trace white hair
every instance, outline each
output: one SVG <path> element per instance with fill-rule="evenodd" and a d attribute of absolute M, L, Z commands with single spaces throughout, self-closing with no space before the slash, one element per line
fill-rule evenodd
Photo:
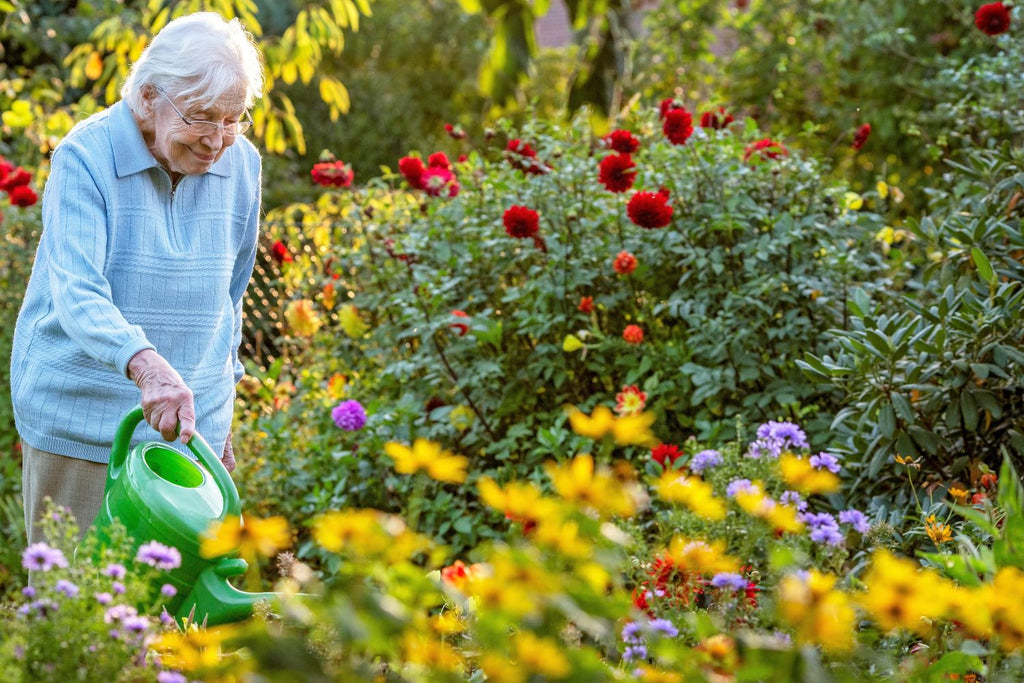
<path fill-rule="evenodd" d="M 230 91 L 245 87 L 244 105 L 247 110 L 262 93 L 264 77 L 262 57 L 251 34 L 243 27 L 237 18 L 228 21 L 215 12 L 198 12 L 174 19 L 157 33 L 132 67 L 121 90 L 122 97 L 133 111 L 139 111 L 142 103 L 142 90 L 145 85 L 152 85 L 183 101 L 185 105 L 210 106 Z"/>

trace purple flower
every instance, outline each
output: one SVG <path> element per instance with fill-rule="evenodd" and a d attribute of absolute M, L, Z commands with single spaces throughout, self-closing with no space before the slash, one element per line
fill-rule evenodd
<path fill-rule="evenodd" d="M 770 421 L 758 427 L 756 434 L 758 438 L 750 444 L 746 456 L 757 459 L 763 457 L 778 458 L 783 451 L 809 447 L 804 431 L 793 423 Z"/>
<path fill-rule="evenodd" d="M 80 590 L 78 586 L 71 582 L 65 579 L 59 579 L 54 586 L 54 590 L 65 595 L 67 598 L 73 598 L 77 596 Z"/>
<path fill-rule="evenodd" d="M 122 579 L 126 576 L 127 572 L 126 568 L 120 564 L 110 564 L 102 570 L 101 574 L 114 579 Z"/>
<path fill-rule="evenodd" d="M 136 556 L 136 560 L 157 568 L 167 570 L 176 568 L 181 565 L 181 557 L 179 551 L 175 548 L 166 546 L 156 541 L 152 541 L 149 543 L 145 544 L 140 547 Z"/>
<path fill-rule="evenodd" d="M 869 521 L 864 513 L 855 509 L 847 509 L 839 512 L 838 518 L 840 523 L 849 524 L 859 533 L 864 534 L 868 532 L 871 526 Z"/>
<path fill-rule="evenodd" d="M 160 591 L 163 596 L 168 598 L 173 597 L 178 593 L 176 587 L 171 584 L 162 584 Z"/>
<path fill-rule="evenodd" d="M 363 407 L 357 400 L 346 400 L 334 407 L 331 412 L 332 419 L 338 427 L 347 431 L 356 431 L 360 429 L 365 425 L 367 417 Z"/>
<path fill-rule="evenodd" d="M 649 656 L 645 645 L 641 644 L 631 645 L 626 648 L 623 654 L 623 659 L 627 661 L 640 660 L 644 660 Z"/>
<path fill-rule="evenodd" d="M 723 460 L 721 455 L 718 451 L 709 449 L 698 452 L 694 455 L 689 464 L 690 470 L 695 473 L 700 474 L 705 470 L 722 464 Z"/>
<path fill-rule="evenodd" d="M 55 567 L 64 568 L 68 566 L 67 560 L 63 554 L 59 549 L 53 548 L 43 542 L 39 542 L 31 545 L 24 550 L 22 554 L 22 564 L 24 568 L 30 571 L 48 571 Z"/>
<path fill-rule="evenodd" d="M 94 595 L 97 602 L 102 605 L 108 605 L 112 602 L 113 598 L 112 594 L 108 592 L 99 592 Z"/>
<path fill-rule="evenodd" d="M 118 581 L 114 581 L 112 584 L 111 589 L 114 594 L 119 595 L 126 593 L 126 586 L 122 582 Z"/>
<path fill-rule="evenodd" d="M 676 637 L 679 632 L 672 622 L 667 619 L 661 618 L 653 619 L 647 624 L 648 630 L 652 633 L 657 633 L 669 637 Z"/>
<path fill-rule="evenodd" d="M 27 586 L 22 589 L 22 595 L 26 598 L 31 599 L 36 596 L 36 591 L 34 587 L 30 586 Z"/>
<path fill-rule="evenodd" d="M 183 674 L 175 671 L 162 671 L 157 674 L 157 683 L 187 683 L 187 680 Z"/>
<path fill-rule="evenodd" d="M 144 616 L 134 615 L 130 615 L 123 618 L 122 625 L 126 631 L 137 634 L 141 633 L 147 630 L 150 624 L 148 618 Z"/>
<path fill-rule="evenodd" d="M 736 479 L 729 483 L 726 490 L 727 497 L 733 498 L 739 491 L 749 491 L 755 487 L 749 479 Z"/>
<path fill-rule="evenodd" d="M 829 545 L 840 545 L 844 539 L 843 535 L 839 531 L 837 520 L 831 514 L 825 513 L 803 513 L 800 518 L 810 529 L 809 535 L 812 541 Z"/>
<path fill-rule="evenodd" d="M 747 582 L 740 574 L 731 572 L 723 572 L 714 575 L 710 582 L 713 587 L 727 589 L 734 591 L 740 591 L 745 590 L 747 586 Z"/>
<path fill-rule="evenodd" d="M 816 469 L 827 469 L 833 473 L 838 473 L 841 468 L 838 459 L 834 456 L 825 452 L 822 452 L 818 454 L 810 457 L 809 461 L 812 467 Z"/>
<path fill-rule="evenodd" d="M 622 638 L 624 642 L 631 643 L 638 643 L 642 642 L 642 631 L 643 627 L 640 622 L 632 621 L 623 626 L 622 633 Z"/>
<path fill-rule="evenodd" d="M 801 512 L 806 511 L 808 504 L 802 497 L 799 492 L 793 491 L 785 491 L 780 497 L 780 501 L 782 504 L 789 505 L 798 511 Z"/>
<path fill-rule="evenodd" d="M 108 624 L 122 621 L 129 617 L 133 617 L 137 616 L 137 610 L 132 606 L 121 604 L 111 606 L 107 609 L 104 615 L 104 622 Z"/>
<path fill-rule="evenodd" d="M 41 598 L 19 608 L 18 613 L 24 616 L 28 616 L 35 612 L 41 618 L 45 618 L 51 613 L 57 610 L 59 606 L 55 601 L 45 598 Z"/>

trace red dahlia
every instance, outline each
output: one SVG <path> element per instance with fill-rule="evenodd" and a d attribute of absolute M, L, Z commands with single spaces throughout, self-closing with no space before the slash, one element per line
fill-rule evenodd
<path fill-rule="evenodd" d="M 409 185 L 416 189 L 424 189 L 423 179 L 423 175 L 426 169 L 424 163 L 420 158 L 408 156 L 400 159 L 398 165 L 399 171 L 405 178 Z"/>
<path fill-rule="evenodd" d="M 630 344 L 637 345 L 643 342 L 644 336 L 643 330 L 639 325 L 632 324 L 625 327 L 622 334 L 623 340 Z"/>
<path fill-rule="evenodd" d="M 675 107 L 666 111 L 663 122 L 663 131 L 667 139 L 675 145 L 681 145 L 685 143 L 693 132 L 692 115 L 685 108 L 679 107 Z"/>
<path fill-rule="evenodd" d="M 279 264 L 286 262 L 293 262 L 293 257 L 288 248 L 281 240 L 278 240 L 273 243 L 271 250 L 271 255 L 275 261 Z"/>
<path fill-rule="evenodd" d="M 637 265 L 637 260 L 635 256 L 629 252 L 623 251 L 618 254 L 613 262 L 613 268 L 616 273 L 620 275 L 627 275 L 633 272 Z"/>
<path fill-rule="evenodd" d="M 599 181 L 609 192 L 621 193 L 631 189 L 637 174 L 631 155 L 626 153 L 621 153 L 605 157 L 599 164 Z"/>
<path fill-rule="evenodd" d="M 593 312 L 594 308 L 594 300 L 592 296 L 582 296 L 578 305 L 578 310 L 586 314 Z"/>
<path fill-rule="evenodd" d="M 768 138 L 764 138 L 746 147 L 743 159 L 746 162 L 752 155 L 756 154 L 763 158 L 776 159 L 786 156 L 788 156 L 788 152 L 782 144 Z"/>
<path fill-rule="evenodd" d="M 636 192 L 627 204 L 627 213 L 631 221 L 638 226 L 649 229 L 666 227 L 671 221 L 674 209 L 668 203 L 669 194 L 663 190 L 658 192 Z"/>
<path fill-rule="evenodd" d="M 525 206 L 514 205 L 505 211 L 503 218 L 503 223 L 507 234 L 515 238 L 533 238 L 537 233 L 539 229 L 539 216 L 537 212 Z"/>
<path fill-rule="evenodd" d="M 856 131 L 852 144 L 852 148 L 855 150 L 860 150 L 866 142 L 872 130 L 870 123 L 864 123 Z"/>
<path fill-rule="evenodd" d="M 996 2 L 983 5 L 978 9 L 975 15 L 975 23 L 977 27 L 989 36 L 994 36 L 1006 32 L 1009 28 L 1011 19 L 1009 9 L 1001 2 Z"/>
<path fill-rule="evenodd" d="M 455 197 L 458 193 L 459 189 L 459 185 L 454 174 L 445 168 L 437 167 L 428 167 L 423 173 L 421 177 L 422 188 L 431 196 L 439 196 L 446 195 L 450 197 Z"/>
<path fill-rule="evenodd" d="M 725 128 L 734 121 L 734 117 L 721 107 L 716 111 L 706 111 L 701 115 L 700 124 L 701 128 L 721 129 Z"/>
<path fill-rule="evenodd" d="M 536 153 L 530 145 L 518 139 L 511 139 L 507 144 L 506 149 L 508 160 L 512 166 L 526 173 L 533 174 L 541 174 L 545 173 L 545 166 L 536 160 Z"/>
<path fill-rule="evenodd" d="M 27 185 L 31 180 L 31 174 L 22 167 L 18 167 L 7 174 L 0 183 L 0 190 L 10 192 L 17 187 Z"/>
<path fill-rule="evenodd" d="M 19 185 L 11 190 L 9 194 L 10 204 L 21 207 L 26 207 L 34 205 L 38 199 L 36 192 L 32 188 L 27 185 Z"/>
<path fill-rule="evenodd" d="M 428 168 L 440 168 L 450 170 L 451 164 L 446 154 L 442 152 L 436 152 L 428 157 L 427 164 Z"/>
<path fill-rule="evenodd" d="M 671 444 L 660 444 L 652 449 L 651 458 L 664 467 L 672 465 L 682 454 L 678 446 Z M 665 464 L 667 459 L 668 465 Z"/>
<path fill-rule="evenodd" d="M 310 172 L 314 183 L 324 186 L 349 187 L 353 180 L 354 174 L 350 166 L 341 161 L 335 161 L 331 162 L 323 162 L 315 164 Z"/>
<path fill-rule="evenodd" d="M 614 151 L 624 154 L 630 154 L 636 151 L 639 146 L 639 141 L 630 131 L 619 129 L 613 131 L 604 138 L 606 144 Z"/>

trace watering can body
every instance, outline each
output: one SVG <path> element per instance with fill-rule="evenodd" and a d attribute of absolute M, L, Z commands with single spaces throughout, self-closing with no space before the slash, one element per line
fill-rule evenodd
<path fill-rule="evenodd" d="M 144 416 L 140 406 L 125 415 L 118 428 L 112 447 L 102 505 L 93 525 L 101 537 L 116 519 L 124 526 L 133 540 L 134 550 L 152 540 L 177 549 L 181 556 L 181 566 L 164 572 L 161 580 L 174 586 L 177 594 L 165 602 L 166 611 L 181 618 L 187 616 L 210 625 L 246 619 L 256 601 L 275 597 L 270 593 L 246 593 L 231 586 L 227 579 L 245 572 L 245 561 L 234 557 L 205 558 L 199 553 L 201 535 L 215 522 L 230 516 L 240 517 L 240 503 L 237 490 L 227 471 L 200 434 L 195 433 L 187 444 L 196 461 L 163 443 L 147 442 L 129 448 L 132 435 Z"/>

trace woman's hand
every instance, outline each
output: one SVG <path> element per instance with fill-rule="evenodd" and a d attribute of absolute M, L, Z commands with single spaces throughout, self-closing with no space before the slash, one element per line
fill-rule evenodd
<path fill-rule="evenodd" d="M 181 443 L 187 443 L 195 431 L 195 410 L 192 393 L 179 374 L 162 356 L 150 349 L 144 349 L 131 358 L 128 364 L 128 375 L 142 391 L 141 403 L 146 421 L 167 441 L 172 441 L 180 434 Z M 180 423 L 180 432 L 176 429 Z"/>

